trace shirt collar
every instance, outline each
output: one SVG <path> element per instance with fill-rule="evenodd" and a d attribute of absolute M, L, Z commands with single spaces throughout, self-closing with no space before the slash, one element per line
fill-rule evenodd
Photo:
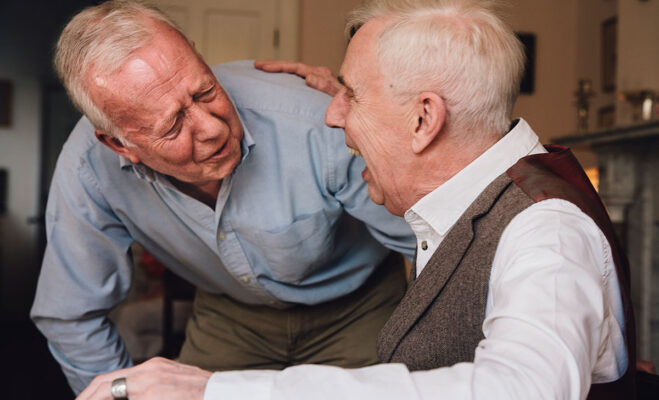
<path fill-rule="evenodd" d="M 147 166 L 141 163 L 136 164 L 131 162 L 129 159 L 119 155 L 119 165 L 121 169 L 132 169 L 138 178 L 143 179 L 149 182 L 154 182 L 156 179 L 156 175 L 161 175 Z M 250 152 L 255 145 L 255 141 L 245 123 L 244 118 L 240 110 L 236 106 L 231 96 L 227 91 L 227 95 L 237 112 L 243 131 L 243 137 L 241 141 L 241 153 L 242 151 L 241 163 L 246 159 Z M 241 165 L 239 164 L 236 169 Z"/>
<path fill-rule="evenodd" d="M 445 235 L 481 192 L 494 180 L 503 173 L 521 158 L 527 155 L 545 151 L 536 135 L 525 120 L 519 119 L 512 129 L 496 143 L 466 167 L 450 179 L 414 204 L 405 214 L 405 220 L 410 221 L 417 221 L 421 218 L 440 235 Z"/>

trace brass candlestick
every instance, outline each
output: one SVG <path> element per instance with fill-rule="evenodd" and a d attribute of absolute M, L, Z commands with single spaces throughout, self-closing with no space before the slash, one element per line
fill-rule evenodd
<path fill-rule="evenodd" d="M 591 80 L 585 79 L 578 80 L 578 89 L 574 92 L 576 99 L 575 104 L 577 107 L 577 131 L 582 132 L 586 132 L 588 129 L 589 105 L 589 98 L 594 95 Z"/>

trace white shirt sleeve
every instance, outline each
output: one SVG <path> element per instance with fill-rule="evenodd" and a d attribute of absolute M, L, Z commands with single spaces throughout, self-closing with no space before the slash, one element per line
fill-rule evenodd
<path fill-rule="evenodd" d="M 341 369 L 336 367 L 307 365 L 288 368 L 283 371 L 246 371 L 215 373 L 207 385 L 205 399 L 335 399 L 346 398 L 382 400 L 397 399 L 585 399 L 592 381 L 604 382 L 614 380 L 627 368 L 617 279 L 611 258 L 610 248 L 602 233 L 592 220 L 571 203 L 561 200 L 551 199 L 535 204 L 514 218 L 503 233 L 494 259 L 483 330 L 485 338 L 477 347 L 473 363 L 464 363 L 428 371 L 410 372 L 402 364 L 384 364 L 358 369 Z"/>

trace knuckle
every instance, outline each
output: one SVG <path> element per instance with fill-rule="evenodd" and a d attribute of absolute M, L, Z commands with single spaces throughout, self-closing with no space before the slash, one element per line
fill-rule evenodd
<path fill-rule="evenodd" d="M 332 75 L 332 74 L 331 70 L 327 67 L 323 66 L 324 67 L 319 67 L 319 69 L 318 73 L 324 75 Z"/>
<path fill-rule="evenodd" d="M 163 363 L 163 359 L 159 357 L 155 357 L 150 359 L 145 362 L 144 363 L 145 366 L 152 367 L 152 368 L 157 367 Z"/>

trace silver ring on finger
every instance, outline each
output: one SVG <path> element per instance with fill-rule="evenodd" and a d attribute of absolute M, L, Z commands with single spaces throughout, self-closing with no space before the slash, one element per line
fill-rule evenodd
<path fill-rule="evenodd" d="M 111 384 L 111 394 L 114 399 L 119 400 L 128 400 L 127 390 L 126 379 L 125 377 L 121 377 L 113 380 Z"/>

